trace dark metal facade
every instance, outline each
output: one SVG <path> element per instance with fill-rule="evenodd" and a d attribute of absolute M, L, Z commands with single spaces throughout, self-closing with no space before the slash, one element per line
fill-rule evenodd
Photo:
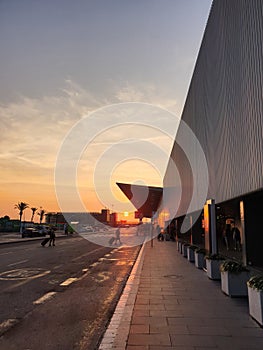
<path fill-rule="evenodd" d="M 209 186 L 207 198 L 213 198 L 218 203 L 256 191 L 263 188 L 263 0 L 215 0 L 212 6 L 182 115 L 182 120 L 188 124 L 193 131 L 202 146 L 207 161 L 209 174 Z M 186 212 L 187 204 L 194 190 L 189 173 L 189 166 L 178 149 L 176 141 L 170 158 L 177 164 L 182 182 L 184 196 L 177 217 Z M 171 186 L 172 168 L 168 165 L 164 181 L 164 188 Z M 179 127 L 176 139 L 183 137 L 182 126 Z"/>

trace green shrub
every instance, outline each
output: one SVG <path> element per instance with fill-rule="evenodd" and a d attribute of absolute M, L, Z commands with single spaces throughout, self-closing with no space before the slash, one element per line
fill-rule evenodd
<path fill-rule="evenodd" d="M 190 249 L 194 251 L 195 251 L 199 248 L 198 247 L 194 245 L 190 245 L 189 248 Z"/>
<path fill-rule="evenodd" d="M 209 254 L 205 256 L 205 259 L 212 260 L 225 260 L 225 257 L 219 254 Z"/>
<path fill-rule="evenodd" d="M 229 261 L 224 261 L 220 266 L 220 270 L 221 272 L 225 272 L 227 271 L 235 273 L 239 273 L 243 271 L 248 271 L 248 270 L 245 266 L 238 262 L 234 261 L 233 261 L 227 260 Z"/>
<path fill-rule="evenodd" d="M 257 275 L 255 276 L 253 276 L 248 280 L 247 285 L 251 288 L 255 289 L 259 291 L 263 291 L 263 276 Z"/>
<path fill-rule="evenodd" d="M 199 248 L 194 251 L 197 253 L 204 254 L 204 256 L 207 252 L 206 249 L 202 248 Z"/>

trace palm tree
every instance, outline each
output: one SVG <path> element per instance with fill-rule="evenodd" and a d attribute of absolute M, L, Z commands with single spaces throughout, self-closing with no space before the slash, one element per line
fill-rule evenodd
<path fill-rule="evenodd" d="M 31 210 L 32 211 L 31 222 L 33 222 L 33 220 L 35 213 L 36 212 L 38 208 L 32 207 Z"/>
<path fill-rule="evenodd" d="M 46 211 L 43 209 L 41 209 L 38 214 L 40 217 L 40 225 L 42 222 L 43 218 Z"/>
<path fill-rule="evenodd" d="M 29 205 L 27 203 L 23 202 L 18 202 L 18 204 L 15 204 L 14 208 L 19 210 L 19 214 L 20 228 L 20 233 L 22 233 L 22 219 L 23 213 L 25 209 L 29 208 Z"/>

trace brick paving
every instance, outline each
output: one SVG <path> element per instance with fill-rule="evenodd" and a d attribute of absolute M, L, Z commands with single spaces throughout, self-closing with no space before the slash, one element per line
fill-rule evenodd
<path fill-rule="evenodd" d="M 177 349 L 185 350 L 202 349 L 207 350 L 212 349 L 237 350 L 241 349 L 252 350 L 263 350 L 263 330 L 249 315 L 247 298 L 230 298 L 221 291 L 220 281 L 213 281 L 208 278 L 205 271 L 198 269 L 177 251 L 175 243 L 170 241 L 160 242 L 155 240 L 152 248 L 150 242 L 145 244 L 136 263 L 136 268 L 126 286 L 125 297 L 122 301 L 116 314 L 118 322 L 113 317 L 112 332 L 107 344 L 102 341 L 100 349 L 139 350 L 162 350 Z"/>

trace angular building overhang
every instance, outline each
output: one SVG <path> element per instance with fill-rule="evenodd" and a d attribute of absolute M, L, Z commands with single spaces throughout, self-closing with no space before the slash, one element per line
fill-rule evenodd
<path fill-rule="evenodd" d="M 154 212 L 156 212 L 161 202 L 162 197 L 163 193 L 163 188 L 161 187 L 147 186 L 130 184 L 120 183 L 116 183 L 121 190 L 139 212 L 142 217 L 152 218 Z"/>

